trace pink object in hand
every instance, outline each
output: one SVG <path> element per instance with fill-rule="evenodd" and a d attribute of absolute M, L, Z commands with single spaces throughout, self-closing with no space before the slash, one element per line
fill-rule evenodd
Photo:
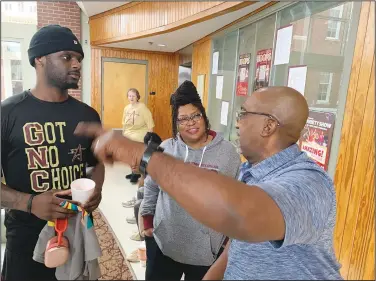
<path fill-rule="evenodd" d="M 55 222 L 55 229 L 59 236 L 55 236 L 49 240 L 46 247 L 45 256 L 45 266 L 49 268 L 55 268 L 62 265 L 66 263 L 69 257 L 69 242 L 67 238 L 63 236 L 63 235 L 66 230 L 68 226 L 68 219 L 67 218 L 63 219 L 57 219 Z"/>

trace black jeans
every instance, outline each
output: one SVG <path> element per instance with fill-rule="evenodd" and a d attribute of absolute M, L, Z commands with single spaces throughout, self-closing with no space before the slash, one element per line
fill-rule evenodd
<path fill-rule="evenodd" d="M 154 238 L 145 236 L 146 247 L 147 255 L 147 259 L 145 276 L 145 280 L 180 280 L 184 272 L 185 280 L 202 280 L 202 279 L 210 268 L 210 266 L 197 266 L 179 263 L 164 255 L 161 251 Z"/>
<path fill-rule="evenodd" d="M 55 276 L 55 268 L 48 268 L 42 263 L 34 261 L 32 257 L 32 253 L 16 253 L 9 250 L 5 248 L 5 253 L 2 270 L 1 277 L 1 281 L 19 281 L 23 280 L 32 281 L 48 281 L 57 280 Z"/>

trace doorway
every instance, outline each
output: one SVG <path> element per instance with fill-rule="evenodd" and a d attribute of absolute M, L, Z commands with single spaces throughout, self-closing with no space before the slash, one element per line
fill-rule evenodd
<path fill-rule="evenodd" d="M 127 91 L 131 88 L 136 88 L 139 92 L 141 97 L 139 101 L 147 104 L 147 80 L 148 66 L 147 61 L 123 59 L 111 58 L 102 58 L 102 103 L 101 116 L 104 127 L 108 128 L 122 130 L 122 120 L 124 108 L 129 104 L 127 97 Z"/>

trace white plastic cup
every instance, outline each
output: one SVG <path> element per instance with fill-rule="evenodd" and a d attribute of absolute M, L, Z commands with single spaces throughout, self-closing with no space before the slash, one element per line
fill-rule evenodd
<path fill-rule="evenodd" d="M 77 179 L 72 182 L 71 184 L 72 200 L 75 201 L 82 203 L 80 204 L 85 204 L 92 194 L 93 194 L 95 186 L 96 185 L 94 181 L 90 179 L 84 178 L 80 178 L 82 179 Z"/>

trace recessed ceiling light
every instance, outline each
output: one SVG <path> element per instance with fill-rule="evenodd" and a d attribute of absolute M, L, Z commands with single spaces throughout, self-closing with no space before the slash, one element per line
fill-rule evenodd
<path fill-rule="evenodd" d="M 166 45 L 164 44 L 158 44 L 159 47 L 166 47 Z"/>

